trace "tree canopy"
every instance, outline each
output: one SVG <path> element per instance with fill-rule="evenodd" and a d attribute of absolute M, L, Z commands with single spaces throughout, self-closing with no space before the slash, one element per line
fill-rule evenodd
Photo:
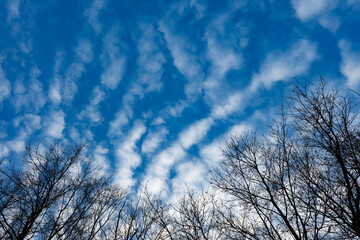
<path fill-rule="evenodd" d="M 200 192 L 189 190 L 173 202 L 151 195 L 144 187 L 135 195 L 113 183 L 111 176 L 101 174 L 90 158 L 84 153 L 86 145 L 68 145 L 54 144 L 41 151 L 38 146 L 27 144 L 23 167 L 17 169 L 10 164 L 0 166 L 0 239 L 7 239 L 360 239 L 360 150 L 359 111 L 356 93 L 337 89 L 322 80 L 316 84 L 307 82 L 303 85 L 294 83 L 278 117 L 274 121 L 268 133 L 247 132 L 231 135 L 221 149 L 223 154 L 223 159 L 220 164 L 214 167 L 208 180 L 211 186 L 208 190 Z"/>

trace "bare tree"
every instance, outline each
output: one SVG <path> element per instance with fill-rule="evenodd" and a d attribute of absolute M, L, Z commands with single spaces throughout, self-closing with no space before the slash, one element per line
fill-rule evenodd
<path fill-rule="evenodd" d="M 317 85 L 311 85 L 310 89 L 294 83 L 294 90 L 289 99 L 289 109 L 287 113 L 283 112 L 279 120 L 275 122 L 268 136 L 259 136 L 255 133 L 245 133 L 231 136 L 223 149 L 224 159 L 218 168 L 214 170 L 211 182 L 215 187 L 230 195 L 230 204 L 224 205 L 221 211 L 223 225 L 228 227 L 227 236 L 234 239 L 242 237 L 248 239 L 353 239 L 360 236 L 359 231 L 360 224 L 359 219 L 359 162 L 359 125 L 358 112 L 352 98 L 337 90 L 331 89 L 322 81 Z"/>
<path fill-rule="evenodd" d="M 87 145 L 73 147 L 54 144 L 45 153 L 28 145 L 26 149 L 25 163 L 22 169 L 1 169 L 0 202 L 0 238 L 5 239 L 29 239 L 33 238 L 48 239 L 93 239 L 101 235 L 101 232 L 118 206 L 124 201 L 125 192 L 120 188 L 110 185 L 110 178 L 97 176 L 97 171 L 83 153 Z"/>
<path fill-rule="evenodd" d="M 322 214 L 332 221 L 340 229 L 342 236 L 353 239 L 360 236 L 360 151 L 359 110 L 357 100 L 350 96 L 351 91 L 345 94 L 337 89 L 328 87 L 326 82 L 321 79 L 319 85 L 315 86 L 294 86 L 293 94 L 290 98 L 291 110 L 290 114 L 293 118 L 299 120 L 293 122 L 294 127 L 297 131 L 306 146 L 300 158 L 299 167 L 303 181 L 308 189 L 315 193 L 317 198 L 323 204 Z"/>
<path fill-rule="evenodd" d="M 143 188 L 139 196 L 129 196 L 128 200 L 124 206 L 119 211 L 112 221 L 112 227 L 109 228 L 105 239 L 122 239 L 126 240 L 141 239 L 152 239 L 156 240 L 169 239 L 173 239 L 173 231 L 170 224 L 170 219 L 168 215 L 168 205 L 161 200 L 159 196 L 152 196 L 148 193 L 146 188 Z"/>
<path fill-rule="evenodd" d="M 99 170 L 84 153 L 87 145 L 73 146 L 63 146 L 59 144 L 54 144 L 46 151 L 40 151 L 38 147 L 27 146 L 23 164 L 20 168 L 8 167 L 0 169 L 0 239 L 88 239 L 122 239 L 126 240 L 141 239 L 172 239 L 173 231 L 170 221 L 168 205 L 157 196 L 150 195 L 145 188 L 140 189 L 141 195 L 131 194 L 112 183 L 111 176 L 100 174 Z"/>
<path fill-rule="evenodd" d="M 210 192 L 196 192 L 189 190 L 181 196 L 180 196 L 177 203 L 174 207 L 175 213 L 173 216 L 173 220 L 175 228 L 177 239 L 201 240 L 209 240 L 222 239 L 222 231 L 218 223 L 218 208 L 217 203 L 218 201 L 214 195 Z"/>
<path fill-rule="evenodd" d="M 51 145 L 46 151 L 40 151 L 38 147 L 27 146 L 23 166 L 19 168 L 4 166 L 0 169 L 0 239 L 104 239 L 109 240 L 122 239 L 131 240 L 140 239 L 144 240 L 151 239 L 161 240 L 196 239 L 212 240 L 219 239 L 360 239 L 360 138 L 358 108 L 355 98 L 348 93 L 329 87 L 322 79 L 319 84 L 294 84 L 291 96 L 267 135 L 261 136 L 255 132 L 237 134 L 230 136 L 223 149 L 224 160 L 212 171 L 210 182 L 216 189 L 205 192 L 188 191 L 174 203 L 168 203 L 159 196 L 150 195 L 145 188 L 140 189 L 140 194 L 131 193 L 113 184 L 111 176 L 101 175 L 89 157 L 85 156 L 86 145 L 74 146 Z"/>

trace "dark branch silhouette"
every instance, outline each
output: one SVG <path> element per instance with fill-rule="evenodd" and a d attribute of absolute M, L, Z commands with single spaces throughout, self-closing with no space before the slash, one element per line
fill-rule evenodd
<path fill-rule="evenodd" d="M 211 187 L 207 191 L 197 192 L 190 190 L 178 196 L 177 201 L 169 203 L 159 196 L 151 195 L 144 186 L 136 195 L 114 184 L 111 176 L 102 174 L 89 157 L 84 154 L 86 144 L 77 146 L 54 144 L 41 151 L 38 146 L 27 145 L 23 164 L 19 167 L 3 164 L 0 169 L 0 239 L 104 239 L 108 240 L 123 239 L 130 240 L 141 239 L 170 240 L 187 239 L 191 240 L 248 239 L 360 239 L 360 151 L 359 110 L 356 99 L 350 91 L 346 93 L 330 86 L 322 80 L 317 84 L 302 84 L 293 83 L 293 91 L 281 109 L 281 113 L 274 122 L 265 136 L 261 136 L 256 132 L 240 133 L 230 136 L 222 148 L 223 156 L 222 162 L 212 170 L 210 179 Z"/>

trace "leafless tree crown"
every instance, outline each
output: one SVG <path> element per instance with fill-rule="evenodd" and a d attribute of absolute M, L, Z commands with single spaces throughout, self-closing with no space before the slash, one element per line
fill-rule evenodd
<path fill-rule="evenodd" d="M 304 85 L 294 83 L 292 92 L 288 99 L 287 110 L 282 109 L 282 113 L 272 126 L 269 136 L 260 136 L 256 133 L 244 133 L 231 136 L 223 149 L 224 159 L 219 167 L 214 170 L 211 181 L 214 186 L 231 196 L 231 205 L 240 209 L 235 215 L 230 211 L 223 211 L 223 224 L 229 227 L 229 237 L 240 236 L 246 239 L 358 239 L 360 235 L 360 188 L 359 184 L 360 168 L 360 139 L 358 109 L 356 98 L 347 93 L 330 87 L 326 82 L 321 79 L 320 83 L 314 85 L 308 83 Z"/>
<path fill-rule="evenodd" d="M 107 240 L 124 239 L 130 240 L 139 239 L 175 240 L 262 239 L 360 239 L 360 151 L 359 110 L 355 93 L 333 89 L 322 79 L 318 84 L 293 84 L 293 90 L 281 109 L 281 113 L 265 136 L 255 132 L 241 133 L 230 136 L 222 149 L 223 161 L 211 171 L 209 181 L 213 187 L 203 192 L 188 191 L 170 203 L 159 197 L 152 195 L 143 187 L 138 195 L 130 194 L 124 189 L 113 184 L 111 177 L 101 174 L 84 153 L 87 145 L 73 146 L 52 145 L 45 151 L 40 151 L 38 147 L 27 146 L 23 167 L 17 168 L 1 165 L 0 172 L 0 239 L 103 239 Z"/>

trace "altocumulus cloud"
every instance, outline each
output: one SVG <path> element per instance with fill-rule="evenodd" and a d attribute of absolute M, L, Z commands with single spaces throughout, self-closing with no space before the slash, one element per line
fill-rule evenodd
<path fill-rule="evenodd" d="M 86 141 L 90 143 L 88 152 L 100 168 L 99 175 L 113 174 L 115 183 L 136 190 L 139 185 L 146 185 L 151 192 L 173 197 L 187 187 L 198 190 L 207 185 L 203 180 L 212 165 L 216 165 L 221 157 L 218 147 L 229 134 L 254 129 L 261 132 L 269 122 L 287 90 L 288 82 L 295 78 L 299 80 L 316 78 L 320 74 L 337 85 L 359 90 L 360 74 L 360 35 L 357 29 L 360 23 L 360 2 L 352 0 L 343 1 L 305 0 L 271 1 L 262 5 L 258 1 L 208 0 L 152 1 L 136 0 L 126 3 L 113 0 L 49 1 L 45 4 L 39 4 L 33 1 L 5 0 L 5 8 L 0 8 L 0 26 L 2 35 L 0 45 L 0 159 L 7 159 L 23 152 L 25 143 L 42 141 L 46 144 L 55 141 L 80 143 Z"/>
<path fill-rule="evenodd" d="M 360 67 L 359 63 L 360 59 L 360 50 L 359 52 L 355 52 L 351 50 L 351 44 L 349 41 L 345 40 L 341 40 L 339 43 L 339 47 L 341 51 L 342 61 L 340 67 L 341 71 L 343 74 L 347 79 L 347 85 L 352 88 L 357 88 L 360 82 Z"/>
<path fill-rule="evenodd" d="M 5 73 L 1 66 L 2 60 L 1 56 L 0 59 L 0 104 L 2 103 L 4 99 L 10 96 L 11 87 L 11 83 L 10 82 L 6 77 Z"/>
<path fill-rule="evenodd" d="M 49 114 L 44 123 L 46 135 L 57 139 L 63 137 L 63 134 L 62 134 L 65 127 L 65 119 L 64 121 L 65 116 L 64 112 L 60 110 L 56 111 L 51 111 L 53 112 Z"/>

